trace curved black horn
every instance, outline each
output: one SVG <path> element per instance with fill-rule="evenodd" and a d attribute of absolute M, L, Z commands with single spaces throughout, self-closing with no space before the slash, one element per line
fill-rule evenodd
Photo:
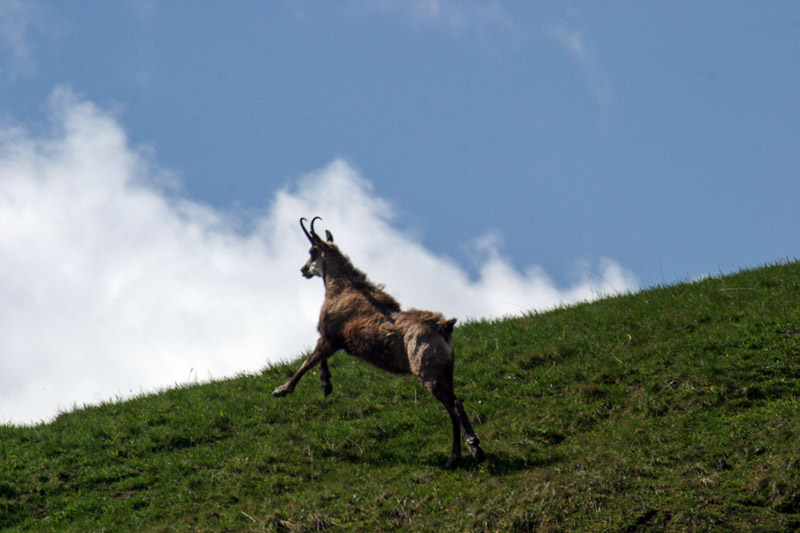
<path fill-rule="evenodd" d="M 322 239 L 316 234 L 314 227 L 314 224 L 316 220 L 322 220 L 321 217 L 317 216 L 312 219 L 310 224 L 311 234 L 315 239 L 320 240 Z"/>
<path fill-rule="evenodd" d="M 307 218 L 301 217 L 300 220 L 300 224 L 303 231 L 308 239 L 313 245 L 315 241 L 312 236 L 306 228 L 303 222 L 307 222 Z"/>
<path fill-rule="evenodd" d="M 318 219 L 321 220 L 321 217 L 317 216 L 311 220 L 310 227 L 310 233 L 306 228 L 304 223 L 309 221 L 304 217 L 300 218 L 300 225 L 303 230 L 309 241 L 314 244 L 322 239 L 316 234 L 314 228 L 314 224 Z"/>

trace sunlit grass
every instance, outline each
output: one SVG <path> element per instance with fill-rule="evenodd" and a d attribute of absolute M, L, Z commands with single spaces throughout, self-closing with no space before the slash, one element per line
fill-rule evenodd
<path fill-rule="evenodd" d="M 310 373 L 287 398 L 275 399 L 269 393 L 297 364 L 267 369 L 260 375 L 180 388 L 126 402 L 79 410 L 37 427 L 0 427 L 0 528 L 11 530 L 146 531 L 297 530 L 489 530 L 493 531 L 682 529 L 789 530 L 800 524 L 800 264 L 795 262 L 654 290 L 502 321 L 466 323 L 456 330 L 456 386 L 488 454 L 481 466 L 466 455 L 461 468 L 451 472 L 442 467 L 449 454 L 450 422 L 443 408 L 411 377 L 396 378 L 339 353 L 332 360 L 334 394 L 324 399 L 317 380 Z"/>

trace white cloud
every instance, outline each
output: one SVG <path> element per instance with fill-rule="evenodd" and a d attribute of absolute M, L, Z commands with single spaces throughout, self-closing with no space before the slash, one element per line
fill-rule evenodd
<path fill-rule="evenodd" d="M 456 317 L 496 317 L 638 288 L 636 278 L 611 260 L 597 265 L 600 275 L 561 290 L 536 266 L 517 272 L 501 254 L 496 240 L 485 238 L 481 244 L 485 259 L 475 280 L 451 259 L 436 255 L 394 228 L 392 207 L 373 193 L 369 182 L 347 163 L 337 159 L 325 168 L 302 177 L 294 186 L 280 191 L 260 216 L 247 220 L 187 200 L 156 185 L 164 180 L 149 151 L 132 147 L 116 119 L 63 88 L 55 91 L 50 102 L 52 132 L 36 137 L 20 127 L 0 126 L 0 364 L 0 422 L 30 422 L 49 418 L 73 406 L 127 396 L 195 379 L 217 378 L 258 370 L 268 363 L 294 358 L 315 343 L 315 323 L 324 292 L 319 280 L 304 280 L 299 272 L 308 248 L 297 221 L 300 216 L 324 216 L 319 226 L 329 228 L 344 251 L 377 282 L 382 282 L 405 306 L 437 309 Z"/>
<path fill-rule="evenodd" d="M 0 49 L 5 52 L 0 57 L 5 59 L 0 64 L 0 73 L 5 77 L 15 78 L 19 75 L 33 75 L 36 69 L 30 42 L 30 33 L 43 25 L 43 16 L 38 4 L 32 1 L 14 0 L 0 0 Z"/>
<path fill-rule="evenodd" d="M 556 26 L 552 31 L 551 35 L 578 59 L 582 61 L 588 61 L 593 60 L 586 44 L 583 36 L 579 31 L 570 29 L 564 26 Z"/>
<path fill-rule="evenodd" d="M 553 39 L 565 48 L 577 63 L 583 74 L 585 80 L 590 91 L 600 107 L 606 108 L 613 103 L 613 93 L 611 80 L 604 71 L 598 58 L 595 48 L 590 45 L 584 32 L 562 25 L 557 25 L 551 30 L 550 34 Z"/>

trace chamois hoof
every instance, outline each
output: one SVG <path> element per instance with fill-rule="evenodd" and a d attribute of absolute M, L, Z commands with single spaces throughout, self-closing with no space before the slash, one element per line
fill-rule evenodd
<path fill-rule="evenodd" d="M 459 464 L 461 460 L 461 456 L 451 455 L 450 457 L 445 464 L 445 468 L 451 470 L 456 468 Z"/>
<path fill-rule="evenodd" d="M 287 395 L 292 392 L 292 388 L 285 384 L 276 388 L 272 393 L 273 396 L 278 397 L 282 397 Z"/>
<path fill-rule="evenodd" d="M 473 435 L 473 436 L 467 438 L 466 441 L 467 445 L 476 461 L 479 463 L 485 461 L 485 455 L 479 444 L 481 443 L 478 437 Z"/>
<path fill-rule="evenodd" d="M 331 393 L 333 389 L 333 385 L 330 383 L 325 383 L 323 384 L 322 385 L 322 389 L 325 397 L 329 396 Z"/>
<path fill-rule="evenodd" d="M 476 462 L 480 463 L 484 462 L 486 458 L 484 452 L 480 447 L 476 446 L 473 450 L 472 448 L 471 451 Z"/>

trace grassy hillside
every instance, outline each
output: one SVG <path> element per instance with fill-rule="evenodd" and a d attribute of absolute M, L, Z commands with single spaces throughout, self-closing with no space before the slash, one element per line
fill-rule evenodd
<path fill-rule="evenodd" d="M 332 359 L 334 394 L 324 399 L 316 378 L 309 373 L 293 395 L 278 400 L 269 394 L 297 364 L 269 369 L 260 375 L 177 389 L 131 401 L 80 410 L 38 427 L 0 427 L 0 530 L 286 531 L 391 529 L 524 531 L 541 530 L 678 530 L 682 529 L 787 530 L 800 527 L 800 263 L 795 262 L 693 283 L 667 287 L 510 320 L 466 324 L 457 329 L 456 385 L 488 454 L 487 462 L 477 466 L 468 456 L 455 472 L 441 468 L 449 453 L 450 423 L 445 411 L 410 377 L 394 378 L 340 353 Z"/>

